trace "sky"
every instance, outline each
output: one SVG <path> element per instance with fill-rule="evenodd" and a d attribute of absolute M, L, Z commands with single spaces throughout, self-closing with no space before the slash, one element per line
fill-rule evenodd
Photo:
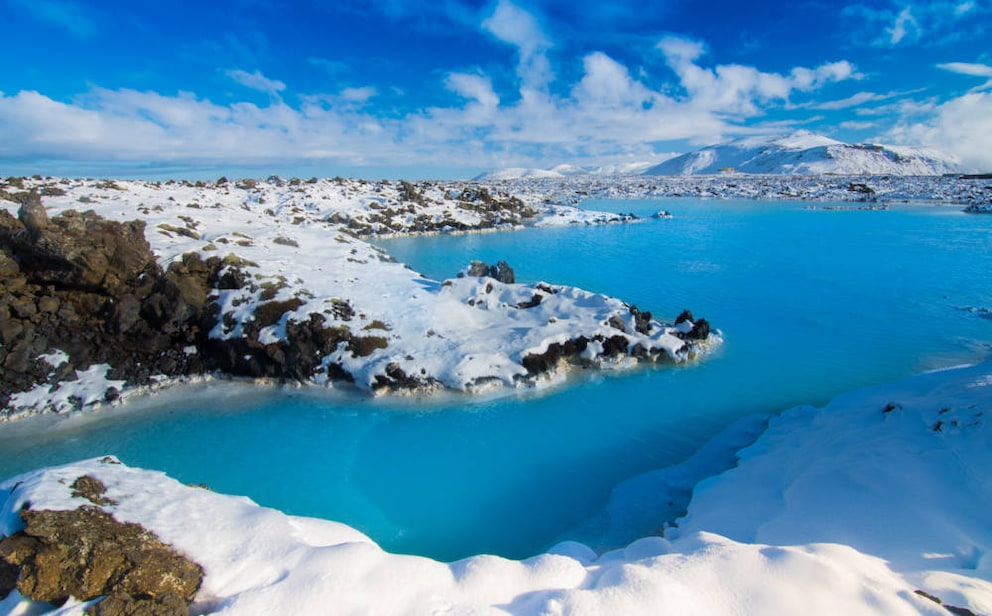
<path fill-rule="evenodd" d="M 611 165 L 662 160 L 672 155 L 739 137 L 809 130 L 844 141 L 925 146 L 949 154 L 975 170 L 992 171 L 992 0 L 900 0 L 747 2 L 671 0 L 475 0 L 471 1 L 247 0 L 0 0 L 0 175 L 27 174 L 130 177 L 321 176 L 463 178 L 494 168 Z"/>

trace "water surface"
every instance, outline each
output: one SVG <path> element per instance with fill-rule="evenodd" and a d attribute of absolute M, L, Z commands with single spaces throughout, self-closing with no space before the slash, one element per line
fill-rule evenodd
<path fill-rule="evenodd" d="M 613 374 L 582 371 L 566 385 L 548 391 L 481 399 L 466 398 L 371 400 L 354 395 L 217 383 L 183 389 L 56 424 L 43 418 L 0 427 L 0 478 L 41 466 L 112 453 L 131 465 L 162 470 L 185 483 L 205 483 L 217 491 L 248 495 L 261 504 L 294 513 L 341 520 L 369 534 L 385 548 L 449 560 L 484 551 L 519 558 L 538 552 L 601 509 L 614 485 L 631 475 L 680 462 L 735 418 L 805 403 L 822 404 L 838 393 L 920 371 L 989 358 L 992 322 L 965 308 L 992 307 L 992 216 L 969 216 L 948 208 L 904 206 L 887 211 L 837 211 L 807 208 L 804 204 L 672 200 L 587 203 L 588 207 L 649 215 L 663 208 L 675 217 L 633 224 L 388 240 L 379 243 L 396 257 L 432 278 L 451 277 L 472 259 L 510 261 L 520 280 L 569 284 L 618 296 L 670 321 L 685 307 L 725 331 L 726 344 L 712 357 L 696 365 Z"/>

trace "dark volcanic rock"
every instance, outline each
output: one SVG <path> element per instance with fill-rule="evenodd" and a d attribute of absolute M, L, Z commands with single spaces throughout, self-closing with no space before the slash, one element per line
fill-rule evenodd
<path fill-rule="evenodd" d="M 470 277 L 489 277 L 506 284 L 511 284 L 515 283 L 515 272 L 506 261 L 502 260 L 498 261 L 496 265 L 490 265 L 482 261 L 474 260 L 470 262 L 465 274 Z"/>
<path fill-rule="evenodd" d="M 678 316 L 675 321 L 675 326 L 687 321 L 695 323 L 695 319 L 692 314 L 688 309 L 684 309 Z"/>
<path fill-rule="evenodd" d="M 106 608 L 94 608 L 90 613 L 101 614 L 152 613 L 187 614 L 189 604 L 202 583 L 203 569 L 176 552 L 138 524 L 119 522 L 99 508 L 87 505 L 70 511 L 45 511 L 21 510 L 20 515 L 25 525 L 24 530 L 0 542 L 0 560 L 19 569 L 16 588 L 23 596 L 60 605 L 71 597 L 84 601 L 105 597 L 111 602 Z M 143 610 L 122 611 L 106 610 L 117 605 L 126 605 Z"/>
<path fill-rule="evenodd" d="M 19 217 L 28 233 L 14 237 L 14 247 L 23 270 L 30 272 L 29 280 L 37 284 L 50 284 L 83 288 L 107 295 L 118 293 L 144 271 L 154 264 L 154 257 L 144 236 L 144 221 L 133 221 L 122 223 L 106 220 L 92 212 L 81 213 L 70 210 L 49 220 L 40 203 L 34 208 L 30 202 L 20 208 Z"/>
<path fill-rule="evenodd" d="M 130 385 L 146 385 L 152 375 L 185 376 L 211 369 L 211 360 L 184 351 L 190 345 L 201 346 L 216 317 L 207 298 L 223 262 L 216 258 L 204 263 L 196 254 L 188 254 L 162 272 L 143 234 L 144 224 L 139 221 L 117 223 L 88 212 L 82 214 L 71 211 L 48 219 L 36 194 L 20 208 L 20 221 L 0 210 L 0 408 L 6 407 L 11 395 L 43 383 L 75 379 L 75 372 L 98 362 L 112 365 L 112 378 L 125 379 Z M 68 361 L 54 367 L 36 358 L 57 349 L 69 355 Z"/>

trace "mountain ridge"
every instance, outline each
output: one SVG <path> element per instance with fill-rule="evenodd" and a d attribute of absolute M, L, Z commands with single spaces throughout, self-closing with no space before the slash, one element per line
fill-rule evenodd
<path fill-rule="evenodd" d="M 515 167 L 495 170 L 475 176 L 475 180 L 510 180 L 556 178 L 596 175 L 673 175 L 678 176 L 732 173 L 779 175 L 815 175 L 819 174 L 929 176 L 972 172 L 956 159 L 940 152 L 922 147 L 887 145 L 868 143 L 851 144 L 806 130 L 800 130 L 786 135 L 750 136 L 723 143 L 711 145 L 658 162 L 642 162 L 590 167 L 561 164 L 547 169 Z"/>
<path fill-rule="evenodd" d="M 644 175 L 701 175 L 732 172 L 779 175 L 814 175 L 827 173 L 845 175 L 940 175 L 967 171 L 956 159 L 941 153 L 919 147 L 882 145 L 868 143 L 850 144 L 808 131 L 802 130 L 785 136 L 763 137 L 749 137 L 722 144 L 708 146 L 670 159 L 645 171 Z"/>

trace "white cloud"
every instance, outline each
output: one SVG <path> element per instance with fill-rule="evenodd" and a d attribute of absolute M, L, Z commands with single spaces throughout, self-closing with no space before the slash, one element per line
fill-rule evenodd
<path fill-rule="evenodd" d="M 226 75 L 236 82 L 244 86 L 273 96 L 277 96 L 279 92 L 285 90 L 286 84 L 280 81 L 267 78 L 257 70 L 251 73 L 240 69 L 225 70 Z"/>
<path fill-rule="evenodd" d="M 956 156 L 965 164 L 983 171 L 992 171 L 992 116 L 989 112 L 992 107 L 992 92 L 971 92 L 934 107 L 928 117 L 921 121 L 900 123 L 888 135 L 894 142 L 925 145 Z"/>
<path fill-rule="evenodd" d="M 975 10 L 976 6 L 975 2 L 970 0 L 966 0 L 959 3 L 954 7 L 954 13 L 956 17 L 960 17 L 968 14 Z"/>
<path fill-rule="evenodd" d="M 971 89 L 971 92 L 977 92 L 992 89 L 992 66 L 975 63 L 951 62 L 936 65 L 939 68 L 951 72 L 968 76 L 987 78 L 986 82 Z"/>
<path fill-rule="evenodd" d="M 710 111 L 728 113 L 748 117 L 760 114 L 759 104 L 775 100 L 787 101 L 792 91 L 810 91 L 829 83 L 858 77 L 853 65 L 846 61 L 828 63 L 814 69 L 796 67 L 787 75 L 763 72 L 753 67 L 740 65 L 718 65 L 712 69 L 703 67 L 697 62 L 706 50 L 700 42 L 668 35 L 657 46 L 664 56 L 669 67 L 676 73 L 692 104 Z"/>
<path fill-rule="evenodd" d="M 947 71 L 967 75 L 992 78 L 992 66 L 981 64 L 957 62 L 938 64 L 937 67 Z"/>
<path fill-rule="evenodd" d="M 370 86 L 365 86 L 361 87 L 351 87 L 343 89 L 338 97 L 344 102 L 362 104 L 367 102 L 378 94 L 377 88 Z"/>
<path fill-rule="evenodd" d="M 981 14 L 989 14 L 989 8 L 972 0 L 953 1 L 943 0 L 928 2 L 902 0 L 890 8 L 869 6 L 859 3 L 844 7 L 841 12 L 849 18 L 853 39 L 866 39 L 871 45 L 881 47 L 909 46 L 920 43 L 948 45 L 965 37 L 986 36 Z"/>
<path fill-rule="evenodd" d="M 913 39 L 918 38 L 920 31 L 920 26 L 914 17 L 910 6 L 906 6 L 896 17 L 893 23 L 887 30 L 890 45 L 897 45 L 909 36 Z"/>
<path fill-rule="evenodd" d="M 877 127 L 876 126 L 876 123 L 868 121 L 846 121 L 839 124 L 840 128 L 847 130 L 865 130 Z"/>
<path fill-rule="evenodd" d="M 627 68 L 615 61 L 604 53 L 595 52 L 586 56 L 583 61 L 585 71 L 583 77 L 573 90 L 573 96 L 578 103 L 598 107 L 620 108 L 625 107 L 635 107 L 651 102 L 656 96 L 642 84 L 632 79 Z"/>
<path fill-rule="evenodd" d="M 885 95 L 869 92 L 861 91 L 847 98 L 819 103 L 810 106 L 811 108 L 821 110 L 836 110 L 847 109 L 853 107 L 858 107 L 864 104 L 884 100 L 891 97 L 893 95 Z"/>
<path fill-rule="evenodd" d="M 659 76 L 631 70 L 605 53 L 595 51 L 582 57 L 582 75 L 568 88 L 533 87 L 542 82 L 527 71 L 536 65 L 523 59 L 542 56 L 550 45 L 530 15 L 505 2 L 487 22 L 486 27 L 521 50 L 521 81 L 514 96 L 502 97 L 489 76 L 478 71 L 449 72 L 442 84 L 458 98 L 450 104 L 414 111 L 402 116 L 384 115 L 370 101 L 379 91 L 371 87 L 346 88 L 335 93 L 283 97 L 287 86 L 256 71 L 230 70 L 226 74 L 237 83 L 271 95 L 267 104 L 240 102 L 218 104 L 189 93 L 170 96 L 152 92 L 96 88 L 72 101 L 57 101 L 33 91 L 0 97 L 0 143 L 6 143 L 3 158 L 64 158 L 93 161 L 124 160 L 159 163 L 286 164 L 293 161 L 391 166 L 422 163 L 426 158 L 439 167 L 539 165 L 547 160 L 585 159 L 599 164 L 655 157 L 652 144 L 677 140 L 707 143 L 751 131 L 745 124 L 775 106 L 785 106 L 793 93 L 810 91 L 858 75 L 848 62 L 833 62 L 814 68 L 799 67 L 780 75 L 741 65 L 703 66 L 704 43 L 689 39 L 668 36 L 657 45 L 675 75 L 659 87 L 649 87 Z"/>
<path fill-rule="evenodd" d="M 550 48 L 551 44 L 533 15 L 515 5 L 509 0 L 499 0 L 492 14 L 482 22 L 482 28 L 498 39 L 518 48 L 519 60 L 517 71 L 524 89 L 543 89 L 552 79 L 554 74 L 545 52 Z"/>
<path fill-rule="evenodd" d="M 495 107 L 499 105 L 500 99 L 494 90 L 490 79 L 482 75 L 463 73 L 450 73 L 446 80 L 446 85 L 450 90 L 467 99 L 475 101 L 485 107 Z"/>

